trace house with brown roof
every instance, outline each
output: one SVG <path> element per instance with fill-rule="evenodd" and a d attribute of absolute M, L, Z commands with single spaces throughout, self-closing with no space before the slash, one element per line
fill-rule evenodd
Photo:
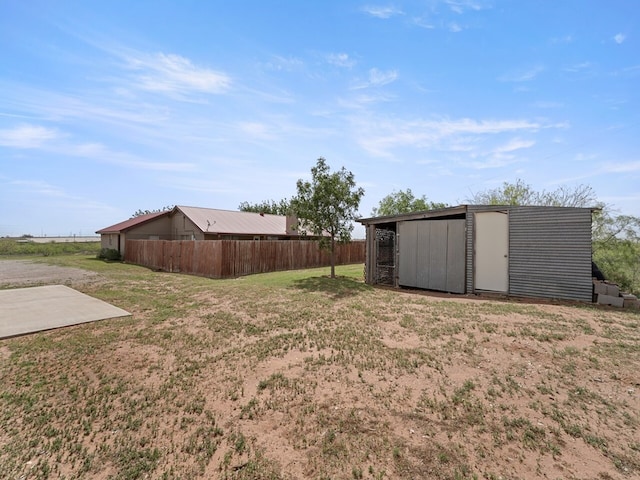
<path fill-rule="evenodd" d="M 103 248 L 116 249 L 124 256 L 126 240 L 137 239 L 156 240 L 281 240 L 300 239 L 300 233 L 297 229 L 297 218 L 293 216 L 286 216 L 185 206 L 176 206 L 171 210 L 139 216 L 99 230 L 96 233 L 101 235 L 101 244 Z"/>

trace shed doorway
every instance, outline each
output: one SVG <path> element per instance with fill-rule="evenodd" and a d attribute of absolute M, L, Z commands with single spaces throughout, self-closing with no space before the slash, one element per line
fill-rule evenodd
<path fill-rule="evenodd" d="M 396 259 L 396 236 L 395 231 L 390 229 L 376 228 L 375 236 L 375 283 L 377 284 L 394 286 L 396 273 L 395 265 Z"/>
<path fill-rule="evenodd" d="M 504 212 L 475 212 L 475 289 L 489 291 L 507 293 L 509 288 L 508 273 L 509 261 L 508 257 L 509 239 L 508 231 L 509 225 L 508 214 Z"/>

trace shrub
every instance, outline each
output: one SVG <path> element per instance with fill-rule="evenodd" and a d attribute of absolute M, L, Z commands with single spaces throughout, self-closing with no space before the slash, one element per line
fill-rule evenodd
<path fill-rule="evenodd" d="M 97 258 L 102 259 L 108 261 L 121 261 L 122 257 L 120 253 L 117 249 L 101 248 L 100 252 L 97 254 Z"/>

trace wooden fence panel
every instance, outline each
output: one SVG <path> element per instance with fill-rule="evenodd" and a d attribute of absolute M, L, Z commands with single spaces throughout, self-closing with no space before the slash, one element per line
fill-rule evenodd
<path fill-rule="evenodd" d="M 215 278 L 230 278 L 257 273 L 330 266 L 330 255 L 328 251 L 320 249 L 317 242 L 308 240 L 292 241 L 264 241 L 230 240 L 196 241 L 183 240 L 179 241 L 157 240 L 126 240 L 125 260 L 130 263 L 141 265 L 157 270 L 186 273 Z M 336 265 L 356 263 L 363 263 L 365 254 L 365 241 L 355 241 L 350 243 L 336 245 Z"/>

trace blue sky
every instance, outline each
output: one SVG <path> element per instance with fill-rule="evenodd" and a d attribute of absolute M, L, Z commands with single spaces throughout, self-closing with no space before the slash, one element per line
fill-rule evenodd
<path fill-rule="evenodd" d="M 414 0 L 393 2 L 285 0 L 277 1 L 134 1 L 0 0 L 0 206 L 0 235 L 85 235 L 130 217 L 138 209 L 154 209 L 174 204 L 235 210 L 240 203 L 292 197 L 298 178 L 307 178 L 318 157 L 325 157 L 332 169 L 347 168 L 366 191 L 359 213 L 368 217 L 381 198 L 395 190 L 411 188 L 415 195 L 457 206 L 475 193 L 521 179 L 539 191 L 590 184 L 600 199 L 624 214 L 640 216 L 640 4 L 635 1 Z"/>

